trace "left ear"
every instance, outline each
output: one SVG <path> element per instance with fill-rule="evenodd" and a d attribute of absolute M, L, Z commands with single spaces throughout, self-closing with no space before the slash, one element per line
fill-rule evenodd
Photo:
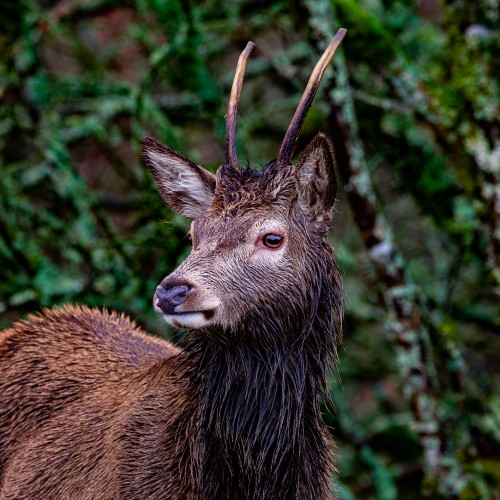
<path fill-rule="evenodd" d="M 300 207 L 314 219 L 317 223 L 321 224 L 324 222 L 331 224 L 331 212 L 335 201 L 337 186 L 335 171 L 335 163 L 332 142 L 322 133 L 318 133 L 302 153 L 297 164 L 294 168 L 295 178 L 298 200 Z"/>
<path fill-rule="evenodd" d="M 151 137 L 143 137 L 141 142 L 144 158 L 156 181 L 159 190 L 163 198 L 172 209 L 181 214 L 191 218 L 196 218 L 208 209 L 212 203 L 215 195 L 216 179 L 213 174 L 193 162 L 179 153 L 160 143 Z"/>

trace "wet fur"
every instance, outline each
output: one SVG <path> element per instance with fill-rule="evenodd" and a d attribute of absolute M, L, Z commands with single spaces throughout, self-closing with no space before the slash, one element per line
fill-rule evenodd
<path fill-rule="evenodd" d="M 309 296 L 301 298 L 317 308 L 318 315 L 312 322 L 298 302 L 288 309 L 288 321 L 270 323 L 264 331 L 259 323 L 250 320 L 236 343 L 235 332 L 191 332 L 184 353 L 165 342 L 147 338 L 126 318 L 105 312 L 71 307 L 47 311 L 4 332 L 0 346 L 0 479 L 0 499 L 42 498 L 192 498 L 215 499 L 250 498 L 268 499 L 291 498 L 329 498 L 331 466 L 328 434 L 320 415 L 319 396 L 325 391 L 327 366 L 335 351 L 332 306 L 338 302 L 338 290 L 332 290 L 330 278 L 336 278 L 336 268 L 326 270 L 319 287 L 310 288 Z M 268 316 L 277 316 L 271 304 Z M 295 331 L 293 325 L 302 324 L 302 331 Z"/>
<path fill-rule="evenodd" d="M 46 498 L 99 499 L 322 499 L 331 498 L 331 444 L 320 410 L 320 398 L 327 395 L 327 372 L 336 357 L 336 344 L 341 314 L 340 280 L 326 236 L 330 217 L 318 228 L 298 204 L 294 171 L 278 169 L 272 162 L 260 173 L 234 170 L 219 178 L 212 206 L 195 222 L 200 237 L 234 245 L 234 237 L 256 218 L 270 213 L 293 220 L 290 236 L 293 266 L 276 287 L 259 275 L 248 277 L 243 269 L 233 268 L 227 288 L 228 300 L 241 305 L 227 328 L 213 327 L 188 333 L 183 351 L 167 343 L 148 337 L 124 316 L 83 308 L 69 307 L 47 310 L 0 334 L 0 499 Z M 209 254 L 195 264 L 205 269 L 211 258 Z M 189 257 L 179 269 L 189 266 Z"/>

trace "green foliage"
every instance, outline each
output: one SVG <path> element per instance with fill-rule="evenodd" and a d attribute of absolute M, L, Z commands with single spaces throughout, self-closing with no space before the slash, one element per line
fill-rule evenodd
<path fill-rule="evenodd" d="M 139 138 L 148 133 L 213 169 L 223 160 L 225 109 L 237 57 L 249 38 L 258 45 L 248 65 L 238 124 L 239 155 L 255 166 L 274 158 L 316 58 L 307 2 L 202 2 L 153 0 L 48 2 L 16 1 L 0 6 L 0 325 L 5 327 L 34 310 L 62 302 L 82 303 L 126 311 L 152 332 L 165 336 L 165 327 L 154 315 L 150 303 L 155 287 L 189 252 L 183 240 L 189 223 L 165 207 L 140 159 Z M 414 283 L 425 295 L 433 355 L 437 359 L 441 413 L 463 474 L 453 476 L 460 498 L 494 498 L 500 487 L 500 410 L 498 381 L 500 267 L 495 225 L 499 219 L 499 64 L 498 3 L 493 0 L 474 2 L 333 0 L 314 3 L 315 9 L 334 8 L 337 17 L 322 17 L 332 35 L 341 24 L 350 30 L 343 46 L 353 93 L 359 131 L 378 196 L 377 207 L 385 213 Z M 411 406 L 404 398 L 404 385 L 388 335 L 381 290 L 365 254 L 344 193 L 340 190 L 333 239 L 346 290 L 346 314 L 338 377 L 330 383 L 336 412 L 326 413 L 338 446 L 337 490 L 340 498 L 437 498 L 437 486 L 424 480 L 422 449 L 411 423 Z M 323 85 L 298 142 L 302 147 L 319 128 L 334 136 Z"/>

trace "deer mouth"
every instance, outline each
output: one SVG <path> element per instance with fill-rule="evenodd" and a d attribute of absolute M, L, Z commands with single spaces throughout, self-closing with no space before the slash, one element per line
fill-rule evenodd
<path fill-rule="evenodd" d="M 201 328 L 209 325 L 217 310 L 214 308 L 200 311 L 186 311 L 167 314 L 163 314 L 164 319 L 173 326 L 179 328 Z"/>

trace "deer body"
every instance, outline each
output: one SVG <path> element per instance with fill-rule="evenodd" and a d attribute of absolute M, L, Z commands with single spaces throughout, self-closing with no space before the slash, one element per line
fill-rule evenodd
<path fill-rule="evenodd" d="M 0 499 L 45 498 L 119 498 L 118 477 L 121 466 L 117 465 L 124 458 L 126 447 L 123 437 L 127 420 L 133 417 L 137 405 L 148 393 L 148 373 L 157 365 L 178 354 L 178 350 L 169 344 L 145 336 L 127 318 L 84 308 L 67 307 L 48 311 L 3 333 L 0 339 L 0 487 Z M 166 404 L 163 416 L 167 417 L 173 404 Z M 141 498 L 130 494 L 121 498 Z"/>
<path fill-rule="evenodd" d="M 228 147 L 225 163 L 214 176 L 186 158 L 148 137 L 142 142 L 145 159 L 166 202 L 177 211 L 194 219 L 191 229 L 192 254 L 160 284 L 153 300 L 154 307 L 172 325 L 189 329 L 183 350 L 144 334 L 125 316 L 72 306 L 47 310 L 0 333 L 0 500 L 52 498 L 57 499 L 318 499 L 331 498 L 329 438 L 320 410 L 320 397 L 326 395 L 326 373 L 336 353 L 336 339 L 341 311 L 340 279 L 326 235 L 331 223 L 336 190 L 333 154 L 329 140 L 320 133 L 302 154 L 296 166 L 290 166 L 290 145 L 260 172 L 237 169 L 232 131 L 245 59 L 240 59 L 228 115 Z M 297 136 L 301 120 L 292 129 Z M 287 145 L 296 142 L 288 136 Z"/>

